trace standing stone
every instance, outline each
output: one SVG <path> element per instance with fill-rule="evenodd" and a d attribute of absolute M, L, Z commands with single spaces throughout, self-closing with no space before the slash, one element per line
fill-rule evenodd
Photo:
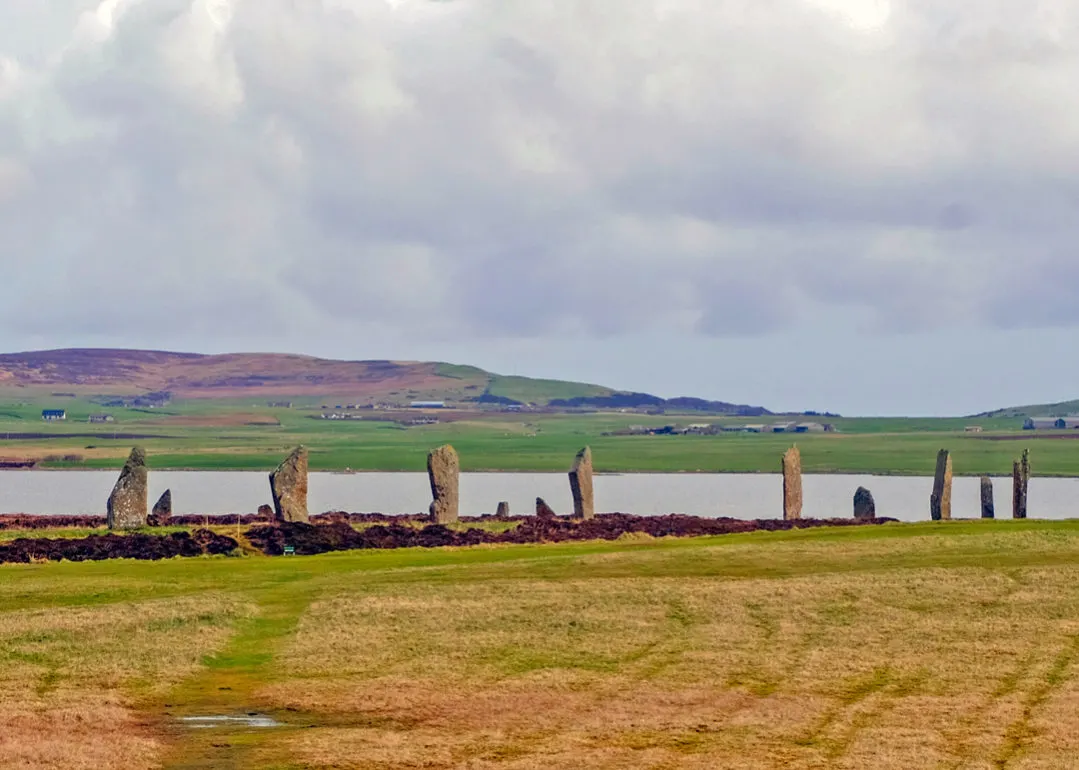
<path fill-rule="evenodd" d="M 993 486 L 992 479 L 988 476 L 982 476 L 980 481 L 981 497 L 981 518 L 986 519 L 991 519 L 995 518 L 995 510 Z"/>
<path fill-rule="evenodd" d="M 953 472 L 950 453 L 942 448 L 938 453 L 934 481 L 934 485 L 930 500 L 930 508 L 931 518 L 935 521 L 951 519 L 951 497 Z"/>
<path fill-rule="evenodd" d="M 854 519 L 872 519 L 876 518 L 875 502 L 871 491 L 861 486 L 855 492 L 853 501 L 854 515 Z"/>
<path fill-rule="evenodd" d="M 171 518 L 172 512 L 172 502 L 171 489 L 167 489 L 153 506 L 148 522 L 152 526 L 164 526 L 168 524 Z"/>
<path fill-rule="evenodd" d="M 496 518 L 508 518 L 510 515 L 510 507 L 508 502 L 503 501 L 498 503 L 496 513 Z"/>
<path fill-rule="evenodd" d="M 783 506 L 784 520 L 795 520 L 801 518 L 803 500 L 802 487 L 802 473 L 800 452 L 797 447 L 792 447 L 783 456 L 782 461 L 783 483 Z"/>
<path fill-rule="evenodd" d="M 132 529 L 147 526 L 148 494 L 148 472 L 145 452 L 142 448 L 136 447 L 131 450 L 107 503 L 107 524 L 110 529 Z"/>
<path fill-rule="evenodd" d="M 432 521 L 441 524 L 459 521 L 459 459 L 456 451 L 451 445 L 445 445 L 429 452 L 427 466 L 433 500 L 429 508 Z"/>
<path fill-rule="evenodd" d="M 576 456 L 569 477 L 574 507 L 574 516 L 578 518 L 587 519 L 595 518 L 592 455 L 589 447 L 585 446 Z"/>
<path fill-rule="evenodd" d="M 1024 450 L 1020 459 L 1013 464 L 1013 519 L 1027 519 L 1028 496 L 1030 473 L 1029 450 Z"/>
<path fill-rule="evenodd" d="M 270 505 L 262 504 L 257 508 L 257 515 L 268 521 L 273 521 L 275 517 L 274 510 Z"/>
<path fill-rule="evenodd" d="M 308 483 L 308 450 L 303 446 L 299 446 L 287 457 L 269 477 L 274 507 L 274 513 L 276 521 L 291 522 L 308 522 L 309 518 L 307 505 Z"/>
<path fill-rule="evenodd" d="M 535 513 L 538 518 L 545 519 L 554 519 L 557 515 L 553 509 L 547 504 L 543 498 L 537 496 L 536 500 Z"/>

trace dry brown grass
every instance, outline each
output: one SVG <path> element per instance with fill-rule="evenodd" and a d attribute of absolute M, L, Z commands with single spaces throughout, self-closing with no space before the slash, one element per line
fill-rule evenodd
<path fill-rule="evenodd" d="M 156 767 L 161 747 L 156 731 L 137 707 L 142 699 L 158 697 L 199 667 L 202 656 L 220 647 L 227 640 L 233 620 L 251 610 L 233 598 L 209 592 L 201 596 L 101 604 L 92 606 L 0 612 L 0 768 L 72 768 L 89 770 Z"/>
<path fill-rule="evenodd" d="M 322 601 L 311 607 L 281 660 L 286 680 L 261 691 L 269 704 L 323 714 L 327 727 L 305 731 L 277 747 L 308 767 L 363 768 L 758 768 L 1069 767 L 1079 742 L 1079 686 L 1072 679 L 1079 650 L 1079 567 L 873 569 L 768 579 L 586 577 L 621 561 L 672 558 L 638 553 L 589 557 L 576 580 L 492 580 L 481 582 L 366 586 Z M 955 546 L 931 538 L 850 544 L 784 544 L 772 547 L 767 558 L 808 565 L 818 558 L 883 559 L 924 547 L 923 558 Z M 1026 534 L 1001 537 L 1036 551 L 1060 546 Z M 736 549 L 697 549 L 694 559 L 737 557 Z"/>

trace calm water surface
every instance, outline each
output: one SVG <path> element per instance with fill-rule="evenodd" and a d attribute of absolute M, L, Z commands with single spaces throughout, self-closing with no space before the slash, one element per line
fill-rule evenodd
<path fill-rule="evenodd" d="M 781 514 L 782 481 L 778 474 L 631 474 L 596 476 L 596 509 L 649 515 L 675 513 L 742 518 L 778 518 Z M 117 474 L 113 471 L 0 471 L 0 513 L 63 514 L 102 514 Z M 312 512 L 343 510 L 353 512 L 411 513 L 425 511 L 431 498 L 426 473 L 311 473 L 309 481 L 309 507 Z M 870 489 L 876 499 L 878 515 L 911 521 L 927 519 L 932 478 L 840 475 L 808 475 L 804 477 L 804 517 L 851 517 L 853 492 L 861 484 Z M 260 504 L 272 502 L 265 472 L 154 472 L 150 474 L 150 504 L 167 488 L 172 488 L 175 513 L 217 514 L 254 512 Z M 469 515 L 493 512 L 498 501 L 509 501 L 513 513 L 532 513 L 536 496 L 544 497 L 558 512 L 573 510 L 566 474 L 479 473 L 461 475 L 461 513 Z M 1056 519 L 1079 517 L 1079 479 L 1034 479 L 1030 486 L 1029 509 L 1030 517 Z M 953 489 L 953 516 L 957 518 L 980 516 L 978 478 L 955 478 Z M 998 518 L 1010 517 L 1011 479 L 994 479 Z"/>

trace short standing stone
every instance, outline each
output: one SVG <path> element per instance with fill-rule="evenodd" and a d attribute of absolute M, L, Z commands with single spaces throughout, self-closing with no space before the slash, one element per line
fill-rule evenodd
<path fill-rule="evenodd" d="M 270 505 L 262 504 L 257 508 L 257 515 L 264 519 L 272 521 L 275 517 L 274 514 L 274 510 Z"/>
<path fill-rule="evenodd" d="M 951 512 L 952 464 L 950 454 L 947 450 L 941 449 L 938 453 L 934 481 L 934 485 L 930 500 L 930 512 L 932 520 L 951 520 Z"/>
<path fill-rule="evenodd" d="M 308 450 L 300 445 L 287 457 L 269 477 L 274 507 L 275 520 L 287 522 L 307 522 L 309 518 L 307 505 L 308 483 Z"/>
<path fill-rule="evenodd" d="M 792 447 L 783 456 L 782 461 L 783 483 L 783 511 L 785 520 L 794 520 L 801 518 L 803 500 L 802 489 L 802 474 L 800 452 L 797 447 Z"/>
<path fill-rule="evenodd" d="M 131 452 L 121 472 L 107 503 L 107 524 L 110 529 L 129 529 L 147 526 L 148 494 L 148 472 L 145 451 L 136 446 Z"/>
<path fill-rule="evenodd" d="M 152 526 L 163 526 L 168 524 L 172 514 L 172 500 L 171 489 L 167 489 L 160 497 L 152 508 L 148 523 Z"/>
<path fill-rule="evenodd" d="M 991 519 L 995 518 L 995 510 L 993 486 L 992 479 L 987 476 L 982 476 L 980 480 L 981 508 L 981 517 L 984 519 Z"/>
<path fill-rule="evenodd" d="M 504 501 L 499 502 L 497 506 L 496 517 L 501 518 L 508 518 L 510 514 L 510 507 L 508 502 Z"/>
<path fill-rule="evenodd" d="M 871 491 L 863 487 L 859 487 L 856 491 L 853 498 L 854 516 L 855 519 L 872 519 L 876 518 L 875 502 Z"/>
<path fill-rule="evenodd" d="M 574 515 L 579 518 L 590 519 L 595 516 L 594 501 L 592 455 L 589 447 L 584 447 L 576 456 L 569 477 L 574 507 Z"/>
<path fill-rule="evenodd" d="M 446 445 L 429 452 L 427 466 L 433 500 L 429 508 L 432 521 L 442 524 L 459 521 L 459 461 L 458 454 L 452 446 Z"/>
<path fill-rule="evenodd" d="M 543 498 L 536 497 L 535 513 L 538 518 L 545 519 L 553 519 L 557 515 L 553 509 L 547 504 Z"/>

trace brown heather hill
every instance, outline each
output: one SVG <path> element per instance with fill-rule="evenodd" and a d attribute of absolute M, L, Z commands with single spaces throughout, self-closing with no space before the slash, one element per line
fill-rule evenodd
<path fill-rule="evenodd" d="M 179 398 L 346 396 L 351 399 L 374 399 L 393 396 L 396 400 L 419 399 L 453 400 L 478 397 L 504 379 L 540 384 L 546 381 L 499 377 L 477 368 L 430 362 L 387 361 L 339 361 L 299 355 L 252 353 L 209 355 L 155 351 L 108 349 L 64 349 L 0 355 L 0 389 L 23 388 L 41 391 L 70 391 L 79 395 L 102 394 L 130 395 L 166 391 Z M 582 395 L 601 395 L 613 392 L 609 389 L 576 383 L 550 383 L 556 386 L 551 395 L 545 398 L 541 387 L 535 388 L 538 402 L 570 392 Z"/>
<path fill-rule="evenodd" d="M 385 361 L 344 361 L 289 354 L 245 353 L 216 355 L 121 349 L 62 349 L 0 355 L 0 392 L 32 393 L 49 396 L 64 393 L 81 396 L 131 396 L 167 392 L 174 398 L 231 398 L 283 400 L 294 398 L 340 399 L 349 403 L 386 401 L 398 403 L 417 400 L 470 401 L 492 404 L 536 404 L 568 409 L 623 408 L 662 408 L 731 414 L 756 415 L 769 413 L 760 407 L 686 398 L 667 400 L 645 393 L 633 393 L 585 383 L 498 375 L 474 367 L 435 362 Z"/>

